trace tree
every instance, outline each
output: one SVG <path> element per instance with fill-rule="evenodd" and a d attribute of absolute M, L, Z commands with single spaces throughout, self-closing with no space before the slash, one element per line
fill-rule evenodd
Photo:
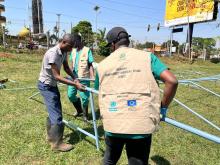
<path fill-rule="evenodd" d="M 204 50 L 202 49 L 206 49 L 207 54 L 208 56 L 213 52 L 216 50 L 215 47 L 216 43 L 215 39 L 211 38 L 205 38 L 197 37 L 193 37 L 192 40 L 192 47 L 193 51 L 198 52 L 196 53 L 202 54 L 200 53 Z"/>
<path fill-rule="evenodd" d="M 144 44 L 138 43 L 136 44 L 136 48 L 139 49 L 152 48 L 154 47 L 152 46 L 156 44 L 154 42 L 150 42 L 146 41 Z"/>
<path fill-rule="evenodd" d="M 105 27 L 102 31 L 102 29 L 98 29 L 98 33 L 96 34 L 97 36 L 98 47 L 98 51 L 99 55 L 106 56 L 110 55 L 110 48 L 105 46 L 107 45 L 107 42 L 105 40 L 106 29 Z"/>
<path fill-rule="evenodd" d="M 91 47 L 93 45 L 94 39 L 92 30 L 92 26 L 90 22 L 86 21 L 80 21 L 76 26 L 72 28 L 71 33 L 80 33 L 82 37 L 82 39 L 85 45 Z"/>
<path fill-rule="evenodd" d="M 99 42 L 105 41 L 106 28 L 105 27 L 102 31 L 102 29 L 98 29 L 97 40 Z"/>
<path fill-rule="evenodd" d="M 99 47 L 98 51 L 99 55 L 106 56 L 110 55 L 110 47 L 106 47 L 107 42 L 105 41 L 101 41 L 98 46 Z"/>
<path fill-rule="evenodd" d="M 170 45 L 171 41 L 170 43 L 170 40 L 167 41 L 162 43 L 161 47 L 163 48 L 167 48 L 167 45 Z M 178 49 L 179 43 L 179 42 L 175 40 L 172 40 L 172 45 L 173 47 L 177 47 Z"/>

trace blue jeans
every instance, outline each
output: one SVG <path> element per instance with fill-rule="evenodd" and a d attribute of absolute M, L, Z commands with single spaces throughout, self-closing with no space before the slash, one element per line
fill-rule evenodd
<path fill-rule="evenodd" d="M 38 84 L 38 88 L 40 92 L 44 99 L 45 104 L 49 115 L 49 119 L 50 119 L 52 125 L 55 124 L 61 125 L 62 123 L 62 109 L 60 97 L 60 93 L 57 86 L 55 87 L 50 86 L 39 81 Z"/>

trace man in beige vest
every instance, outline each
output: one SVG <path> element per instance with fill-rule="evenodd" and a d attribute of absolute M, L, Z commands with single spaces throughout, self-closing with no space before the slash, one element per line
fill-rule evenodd
<path fill-rule="evenodd" d="M 81 37 L 79 34 L 74 34 L 74 47 L 72 50 L 70 57 L 71 69 L 74 74 L 79 78 L 88 79 L 94 79 L 94 71 L 92 63 L 94 62 L 93 55 L 92 57 L 92 52 L 88 47 L 84 46 L 82 42 Z M 68 97 L 69 99 L 73 104 L 77 112 L 73 115 L 76 117 L 80 116 L 83 112 L 84 121 L 88 121 L 88 112 L 89 92 L 87 91 L 78 91 L 80 96 L 80 98 L 77 97 L 77 90 L 76 88 L 72 86 L 68 86 Z M 90 81 L 82 80 L 80 80 L 80 83 L 88 87 L 90 86 Z"/>
<path fill-rule="evenodd" d="M 97 66 L 97 74 L 95 83 L 96 89 L 99 89 L 99 106 L 105 132 L 106 152 L 105 150 L 104 163 L 105 165 L 116 164 L 120 157 L 124 145 L 126 145 L 126 149 L 129 165 L 148 164 L 148 160 L 151 146 L 151 136 L 158 128 L 160 120 L 160 109 L 164 119 L 167 108 L 175 95 L 178 83 L 175 77 L 159 59 L 154 54 L 128 47 L 130 42 L 129 40 L 129 36 L 125 29 L 121 27 L 115 27 L 108 32 L 107 37 L 108 44 L 113 52 Z M 165 83 L 164 94 L 162 100 L 160 98 L 160 93 L 159 88 L 156 82 L 156 79 L 161 80 Z"/>

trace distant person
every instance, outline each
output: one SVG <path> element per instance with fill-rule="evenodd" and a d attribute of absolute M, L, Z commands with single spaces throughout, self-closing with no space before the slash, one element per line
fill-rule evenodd
<path fill-rule="evenodd" d="M 44 97 L 44 101 L 46 105 L 49 117 L 47 117 L 47 123 L 46 121 L 47 129 L 47 138 L 48 142 L 51 146 L 52 150 L 59 151 L 70 151 L 73 147 L 72 145 L 63 143 L 64 124 L 62 122 L 62 109 L 59 90 L 57 86 L 57 81 L 66 84 L 76 87 L 79 90 L 84 90 L 84 86 L 81 84 L 79 82 L 73 74 L 69 67 L 67 60 L 67 52 L 71 51 L 74 45 L 73 38 L 72 34 L 66 34 L 60 43 L 46 52 L 43 59 L 42 66 L 39 78 L 38 87 L 42 96 Z M 60 75 L 60 71 L 63 64 L 65 72 L 72 77 L 72 81 L 64 78 Z"/>
<path fill-rule="evenodd" d="M 97 68 L 97 74 L 95 83 L 96 89 L 99 89 L 99 106 L 105 132 L 105 136 L 106 150 L 104 156 L 104 165 L 115 165 L 118 161 L 121 155 L 124 144 L 125 145 L 129 165 L 147 165 L 151 146 L 152 135 L 158 128 L 160 120 L 160 112 L 162 115 L 162 120 L 164 120 L 168 106 L 175 95 L 178 84 L 177 80 L 175 77 L 167 68 L 154 54 L 128 47 L 130 43 L 129 37 L 130 37 L 125 29 L 121 27 L 115 27 L 107 33 L 108 46 L 111 46 L 112 53 L 100 63 Z M 165 83 L 163 99 L 160 99 L 160 90 L 155 80 L 161 80 Z"/>
<path fill-rule="evenodd" d="M 74 34 L 73 41 L 74 41 L 74 45 L 70 56 L 70 61 L 71 71 L 79 78 L 90 79 L 94 79 L 94 70 L 93 65 L 92 65 L 94 61 L 93 57 L 92 52 L 88 47 L 84 46 L 80 35 L 78 34 Z M 77 117 L 83 114 L 84 121 L 88 121 L 88 108 L 89 96 L 89 92 L 87 91 L 79 91 L 80 98 L 76 96 L 77 94 L 77 89 L 73 86 L 68 86 L 68 97 L 69 99 L 73 104 L 76 110 L 76 113 L 74 113 L 74 116 Z M 88 87 L 90 86 L 90 81 L 82 80 L 80 80 L 80 83 Z"/>
<path fill-rule="evenodd" d="M 23 49 L 23 44 L 20 42 L 18 46 L 18 49 Z"/>

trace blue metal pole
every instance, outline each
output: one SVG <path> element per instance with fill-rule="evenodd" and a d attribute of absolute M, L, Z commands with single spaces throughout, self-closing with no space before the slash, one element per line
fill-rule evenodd
<path fill-rule="evenodd" d="M 192 133 L 202 137 L 209 140 L 217 143 L 220 144 L 220 137 L 215 136 L 205 132 L 197 129 L 190 126 L 176 121 L 172 119 L 166 117 L 165 120 L 165 122 L 172 125 L 185 130 Z"/>
<path fill-rule="evenodd" d="M 74 124 L 70 122 L 63 119 L 63 121 L 62 122 L 70 128 L 76 130 L 77 130 L 90 137 L 94 139 L 96 139 L 96 137 L 92 134 L 80 128 Z"/>
<path fill-rule="evenodd" d="M 86 90 L 93 93 L 98 94 L 99 94 L 99 91 L 96 90 L 88 87 L 86 87 Z"/>
<path fill-rule="evenodd" d="M 202 86 L 194 82 L 190 81 L 190 83 L 194 84 L 194 85 L 199 87 L 208 92 L 213 94 L 214 95 L 218 97 L 220 97 L 220 95 L 210 90 L 209 89 Z"/>
<path fill-rule="evenodd" d="M 177 102 L 177 103 L 192 113 L 207 123 L 215 128 L 219 131 L 220 131 L 220 128 L 216 125 L 201 115 L 194 111 L 190 108 L 178 100 L 174 98 L 173 97 L 173 101 Z M 162 92 L 164 91 L 160 89 L 161 93 Z"/>
<path fill-rule="evenodd" d="M 197 129 L 190 126 L 176 121 L 166 117 L 165 120 L 165 122 L 172 125 L 185 130 L 192 133 L 202 137 L 209 140 L 220 144 L 220 138 L 216 136 L 209 134 L 203 131 Z M 200 115 L 189 108 L 179 101 L 175 99 L 178 103 L 187 109 L 188 109 L 193 112 L 199 116 L 202 116 Z M 88 88 L 87 86 L 86 90 L 94 93 L 98 94 L 98 91 L 91 88 Z M 216 126 L 212 123 L 203 117 L 206 120 L 216 127 L 217 127 L 218 131 L 219 129 L 220 128 Z"/>
<path fill-rule="evenodd" d="M 93 124 L 95 135 L 96 145 L 98 151 L 99 149 L 99 140 L 97 128 L 96 122 L 96 118 L 94 104 L 94 100 L 92 92 L 90 92 L 90 101 L 91 109 L 93 120 Z"/>

